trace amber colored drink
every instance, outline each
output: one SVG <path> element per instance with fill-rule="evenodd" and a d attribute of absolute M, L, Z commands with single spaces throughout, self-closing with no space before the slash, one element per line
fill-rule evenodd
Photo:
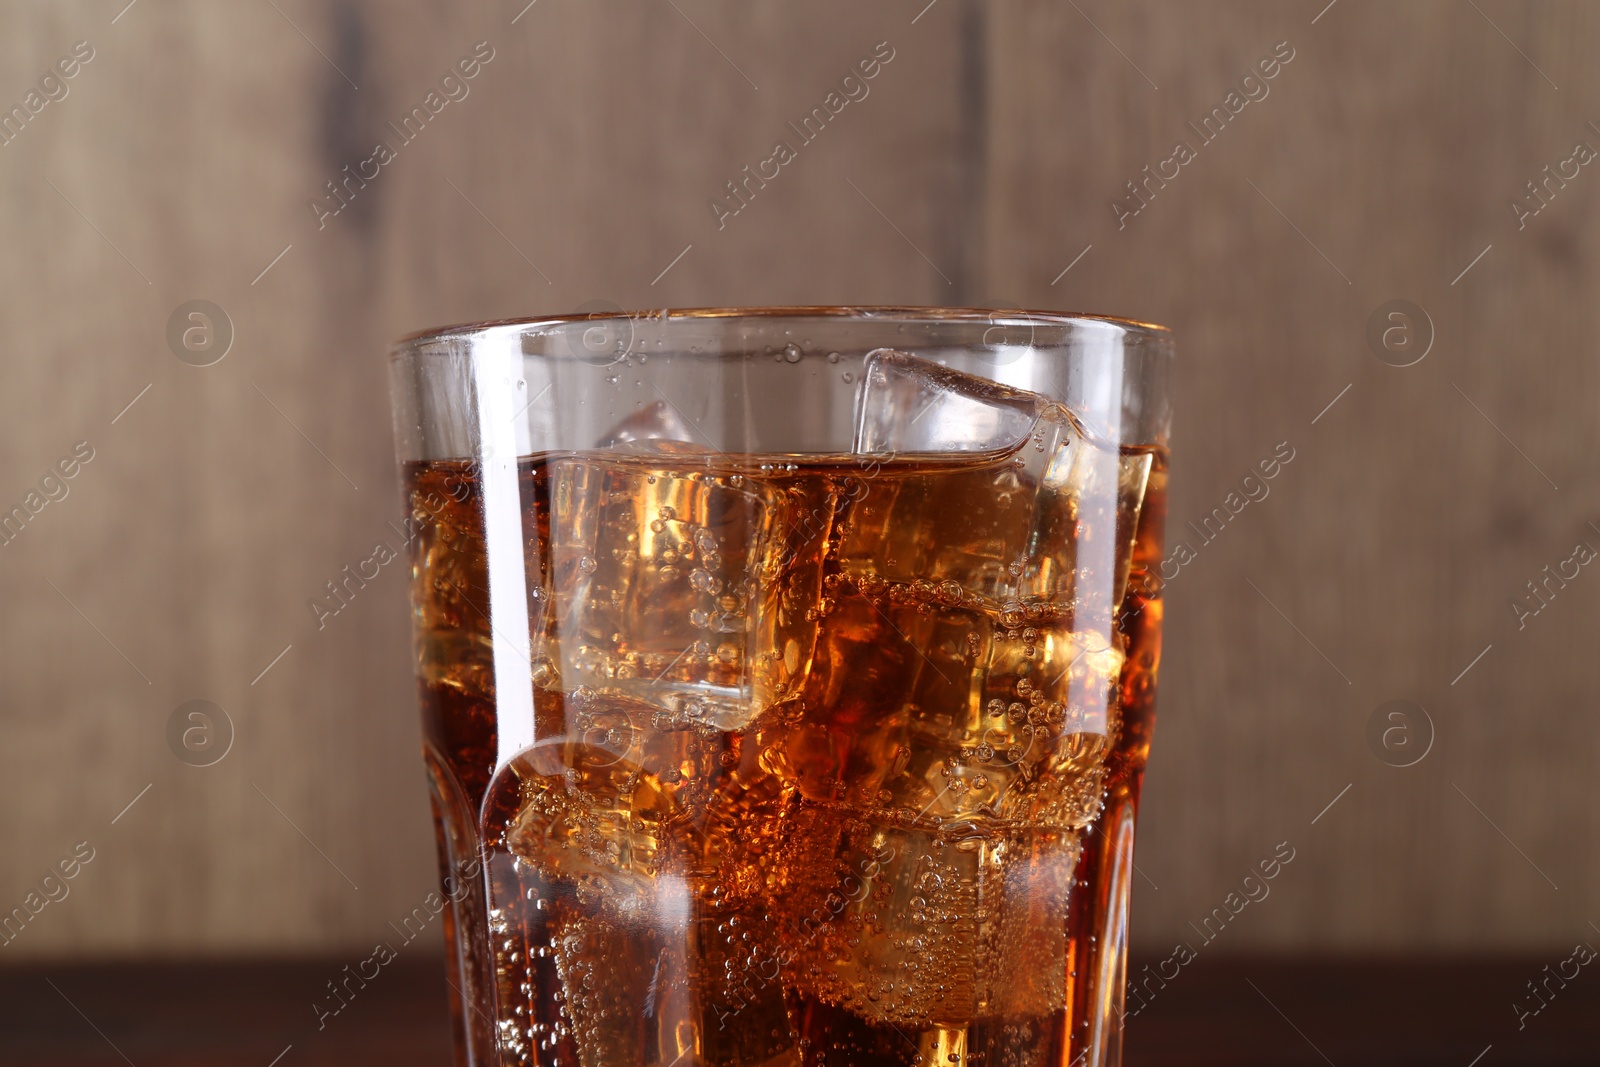
<path fill-rule="evenodd" d="M 428 757 L 448 871 L 473 888 L 452 894 L 453 979 L 471 1016 L 459 1021 L 509 1063 L 591 1067 L 807 1065 L 1007 1067 L 1080 1063 L 1107 987 L 1120 997 L 1122 956 L 1097 941 L 1121 887 L 1103 869 L 1126 871 L 1132 818 L 1152 723 L 1162 607 L 1156 577 L 1165 507 L 1166 455 L 1157 448 L 1100 447 L 1056 407 L 1017 448 L 980 454 L 750 456 L 648 443 L 599 451 L 526 456 L 518 463 L 528 633 L 509 633 L 491 619 L 480 471 L 465 461 L 414 461 L 405 467 L 413 524 L 413 595 Z M 529 657 L 537 741 L 510 760 L 498 756 L 494 650 L 507 641 Z"/>

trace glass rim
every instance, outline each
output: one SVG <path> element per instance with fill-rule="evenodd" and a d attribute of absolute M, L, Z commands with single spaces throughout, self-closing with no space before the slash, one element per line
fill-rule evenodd
<path fill-rule="evenodd" d="M 414 331 L 394 340 L 391 350 L 392 358 L 447 339 L 468 337 L 503 328 L 553 327 L 581 322 L 650 319 L 657 321 L 735 319 L 773 320 L 822 318 L 951 323 L 1009 324 L 1005 316 L 1019 324 L 1065 327 L 1114 327 L 1152 341 L 1171 343 L 1172 330 L 1163 325 L 1122 316 L 1092 313 L 1011 308 L 988 308 L 900 305 L 799 305 L 795 306 L 703 307 L 579 312 L 474 321 Z"/>

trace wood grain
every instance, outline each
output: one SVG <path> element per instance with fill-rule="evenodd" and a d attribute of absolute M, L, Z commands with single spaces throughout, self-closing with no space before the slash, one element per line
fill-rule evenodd
<path fill-rule="evenodd" d="M 1280 840 L 1298 851 L 1279 881 L 1208 949 L 1563 947 L 1584 936 L 1600 874 L 1593 762 L 1600 740 L 1583 640 L 1599 619 L 1587 569 L 1519 631 L 1508 602 L 1595 529 L 1594 196 L 1587 167 L 1520 231 L 1506 201 L 1595 132 L 1597 14 L 1584 4 L 1152 3 L 720 4 L 290 2 L 232 5 L 109 2 L 0 6 L 0 104 L 10 107 L 79 39 L 96 55 L 0 154 L 1 507 L 10 508 L 79 440 L 96 456 L 0 553 L 6 689 L 0 783 L 6 827 L 0 911 L 13 907 L 80 840 L 97 850 L 70 888 L 0 951 L 0 958 L 361 949 L 426 894 L 433 863 L 408 662 L 403 577 L 387 571 L 320 632 L 305 602 L 378 540 L 397 510 L 383 360 L 389 339 L 426 325 L 578 307 L 793 303 L 1015 303 L 1129 314 L 1174 326 L 1181 347 L 1172 534 L 1210 510 L 1283 440 L 1297 458 L 1172 584 L 1162 711 L 1142 820 L 1135 930 L 1151 952 L 1184 938 Z M 870 90 L 721 229 L 707 204 L 882 40 L 896 50 Z M 1109 204 L 1281 40 L 1295 50 L 1269 87 L 1120 230 Z M 479 76 L 325 226 L 308 206 L 481 40 L 495 50 Z M 1387 367 L 1367 348 L 1368 314 L 1395 297 L 1424 306 L 1437 339 L 1416 367 Z M 223 761 L 201 769 L 175 759 L 164 734 L 176 706 L 199 697 L 224 707 L 237 733 Z M 1391 698 L 1425 706 L 1437 733 L 1426 760 L 1397 770 L 1368 750 L 1367 719 Z M 169 314 L 194 298 L 222 305 L 236 333 L 226 359 L 203 369 L 178 361 L 165 341 Z"/>

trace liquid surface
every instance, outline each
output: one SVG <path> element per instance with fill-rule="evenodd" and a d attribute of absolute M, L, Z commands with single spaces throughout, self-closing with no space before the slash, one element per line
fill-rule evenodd
<path fill-rule="evenodd" d="M 406 471 L 414 526 L 414 604 L 428 757 L 448 874 L 470 874 L 482 849 L 487 890 L 458 895 L 448 925 L 458 947 L 451 979 L 470 1001 L 457 1022 L 505 1063 L 600 1067 L 867 1064 L 945 1067 L 1068 1064 L 1084 1050 L 1095 1002 L 1086 985 L 1107 907 L 1097 827 L 1109 807 L 1131 811 L 1149 740 L 1162 608 L 1153 581 L 1165 508 L 1165 456 L 1090 444 L 1066 418 L 1042 419 L 1019 448 L 1000 454 L 811 460 L 733 456 L 665 447 L 523 458 L 513 490 L 524 615 L 491 609 L 484 515 L 500 514 L 478 470 L 464 463 L 418 463 Z M 495 684 L 497 645 L 527 659 L 537 742 L 502 758 Z"/>

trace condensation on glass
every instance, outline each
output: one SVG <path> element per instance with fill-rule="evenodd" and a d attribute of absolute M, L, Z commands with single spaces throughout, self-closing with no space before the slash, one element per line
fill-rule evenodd
<path fill-rule="evenodd" d="M 391 360 L 397 439 L 407 495 L 416 662 L 444 888 L 459 1063 L 598 1067 L 888 1064 L 927 1067 L 1118 1064 L 1134 818 L 1152 725 L 1162 609 L 1159 564 L 1165 508 L 1171 341 L 1159 326 L 1043 312 L 818 308 L 574 316 L 453 328 L 402 340 Z"/>

